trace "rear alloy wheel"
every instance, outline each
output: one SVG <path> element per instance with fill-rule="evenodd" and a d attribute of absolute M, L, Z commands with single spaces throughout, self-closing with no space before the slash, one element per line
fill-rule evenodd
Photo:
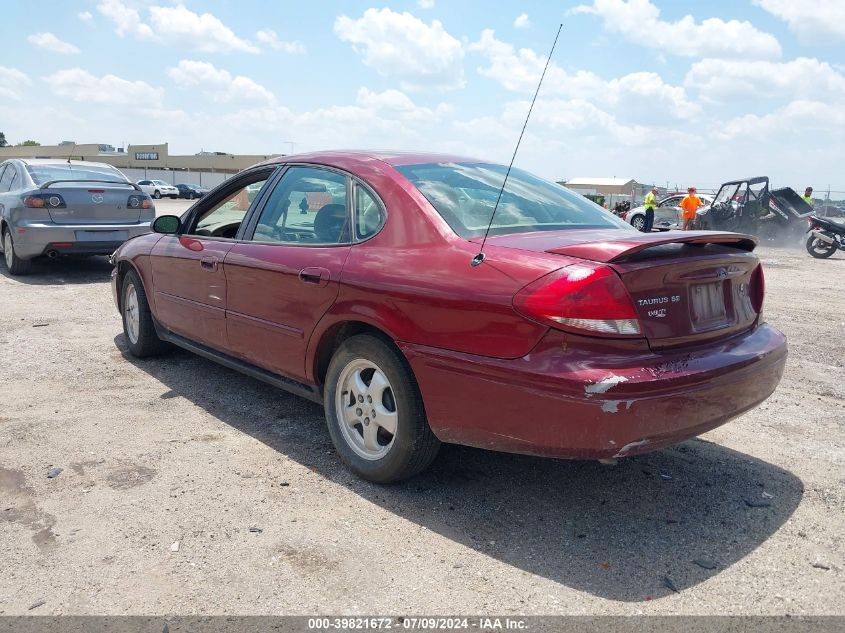
<path fill-rule="evenodd" d="M 631 221 L 631 225 L 639 231 L 642 231 L 645 225 L 645 218 L 641 215 L 636 215 Z"/>
<path fill-rule="evenodd" d="M 125 275 L 121 289 L 121 312 L 123 323 L 124 333 L 129 351 L 134 356 L 140 358 L 161 354 L 169 348 L 168 344 L 160 339 L 156 333 L 153 319 L 143 286 L 137 273 L 133 270 Z"/>
<path fill-rule="evenodd" d="M 193 200 L 195 197 L 194 193 L 193 192 L 189 192 L 188 197 L 189 200 Z"/>
<path fill-rule="evenodd" d="M 418 386 L 404 358 L 386 341 L 371 335 L 356 335 L 344 341 L 331 360 L 326 377 L 324 403 L 329 432 L 338 454 L 351 470 L 363 478 L 378 483 L 391 483 L 413 476 L 428 467 L 436 455 L 440 445 L 427 423 Z"/>
<path fill-rule="evenodd" d="M 3 232 L 2 238 L 3 242 L 4 259 L 8 270 L 11 275 L 24 275 L 30 272 L 32 264 L 31 260 L 26 260 L 19 258 L 15 252 L 11 232 L 7 227 Z"/>
<path fill-rule="evenodd" d="M 161 194 L 159 190 L 155 190 L 153 194 L 153 198 L 155 199 L 159 199 L 162 197 Z"/>
<path fill-rule="evenodd" d="M 807 240 L 806 245 L 807 250 L 812 257 L 821 259 L 830 257 L 836 252 L 837 248 L 836 243 L 828 243 L 820 239 L 813 235 L 810 235 Z"/>

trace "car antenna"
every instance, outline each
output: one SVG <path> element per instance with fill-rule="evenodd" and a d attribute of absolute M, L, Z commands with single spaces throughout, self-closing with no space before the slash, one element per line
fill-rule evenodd
<path fill-rule="evenodd" d="M 479 252 L 471 259 L 471 266 L 475 267 L 481 264 L 485 260 L 484 247 L 491 228 L 498 207 L 519 147 L 545 75 L 550 62 L 563 25 L 561 23 L 556 35 L 532 101 L 521 132 L 515 148 L 492 213 L 490 219 L 488 226 L 485 232 Z"/>
<path fill-rule="evenodd" d="M 76 143 L 74 142 L 69 155 L 67 159 L 67 163 L 69 167 L 69 168 L 72 172 L 72 165 L 71 161 L 73 154 L 74 150 L 75 152 Z"/>

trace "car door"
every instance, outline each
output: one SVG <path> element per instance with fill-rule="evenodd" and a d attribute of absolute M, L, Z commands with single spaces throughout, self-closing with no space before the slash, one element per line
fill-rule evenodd
<path fill-rule="evenodd" d="M 673 227 L 680 225 L 680 210 L 678 206 L 683 196 L 675 196 L 662 200 L 655 211 L 654 226 Z"/>
<path fill-rule="evenodd" d="M 313 328 L 337 298 L 341 272 L 354 240 L 361 239 L 361 231 L 352 231 L 353 195 L 373 201 L 375 197 L 343 173 L 323 168 L 308 166 L 292 166 L 286 170 L 247 229 L 246 238 L 233 246 L 227 254 L 225 261 L 227 280 L 227 330 L 232 353 L 267 370 L 304 381 L 306 348 Z"/>
<path fill-rule="evenodd" d="M 248 186 L 263 186 L 276 168 L 268 167 L 235 177 L 224 187 L 194 207 L 183 219 L 183 228 L 178 235 L 164 235 L 151 250 L 155 313 L 159 322 L 173 332 L 214 349 L 225 351 L 227 347 L 225 314 L 226 304 L 226 280 L 224 262 L 250 206 L 250 200 L 246 191 Z"/>

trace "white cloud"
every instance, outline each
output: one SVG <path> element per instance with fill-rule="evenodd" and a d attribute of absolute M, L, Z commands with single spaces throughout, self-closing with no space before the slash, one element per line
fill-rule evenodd
<path fill-rule="evenodd" d="M 393 89 L 389 89 L 379 93 L 373 92 L 363 86 L 358 92 L 357 99 L 358 105 L 391 115 L 396 116 L 404 121 L 431 121 L 436 120 L 442 116 L 451 112 L 451 107 L 444 103 L 439 104 L 434 110 L 426 107 L 418 106 L 403 92 Z"/>
<path fill-rule="evenodd" d="M 341 40 L 352 44 L 356 52 L 362 56 L 363 63 L 373 68 L 382 75 L 399 77 L 402 89 L 413 90 L 427 88 L 454 89 L 464 86 L 462 59 L 464 54 L 461 42 L 446 31 L 438 20 L 433 20 L 429 25 L 408 12 L 398 13 L 386 8 L 380 10 L 372 8 L 365 11 L 361 19 L 353 19 L 343 15 L 335 20 L 334 31 Z"/>
<path fill-rule="evenodd" d="M 417 0 L 417 2 L 418 6 L 422 9 L 432 9 L 435 5 L 435 0 Z"/>
<path fill-rule="evenodd" d="M 644 116 L 649 118 L 662 116 L 664 112 L 681 119 L 691 119 L 700 115 L 700 107 L 689 100 L 683 87 L 666 84 L 658 74 L 650 72 L 631 73 L 620 78 L 605 80 L 592 72 L 580 70 L 570 74 L 556 64 L 551 63 L 545 77 L 542 89 L 545 94 L 559 95 L 596 102 L 605 107 L 619 107 L 625 110 L 629 117 L 640 118 Z M 468 50 L 482 54 L 488 60 L 489 66 L 478 68 L 479 73 L 496 81 L 508 90 L 533 94 L 547 60 L 530 48 L 516 50 L 511 44 L 496 39 L 494 31 L 488 29 L 483 31 L 479 40 L 469 45 Z"/>
<path fill-rule="evenodd" d="M 131 81 L 109 74 L 98 78 L 87 71 L 80 68 L 73 68 L 59 71 L 43 78 L 53 92 L 57 95 L 81 102 L 132 106 L 141 107 L 157 106 L 161 103 L 163 96 L 163 90 L 152 86 L 143 81 Z"/>
<path fill-rule="evenodd" d="M 593 0 L 593 4 L 576 6 L 571 12 L 595 15 L 602 19 L 604 28 L 608 32 L 621 34 L 629 40 L 643 46 L 676 55 L 694 57 L 729 57 L 763 59 L 778 58 L 781 54 L 781 46 L 775 37 L 756 28 L 748 21 L 730 20 L 726 21 L 719 18 L 708 18 L 698 22 L 690 14 L 674 22 L 660 20 L 660 9 L 648 0 Z"/>
<path fill-rule="evenodd" d="M 845 98 L 845 75 L 827 63 L 813 58 L 798 58 L 788 62 L 744 61 L 705 59 L 693 64 L 687 74 L 684 83 L 687 88 L 699 90 L 702 96 L 710 100 L 734 101 L 738 98 L 747 97 L 767 98 L 771 97 L 802 98 L 808 94 L 818 99 L 827 96 L 840 99 Z"/>
<path fill-rule="evenodd" d="M 180 60 L 177 66 L 169 69 L 168 74 L 173 81 L 182 86 L 198 86 L 208 96 L 217 101 L 226 102 L 238 100 L 256 100 L 271 103 L 275 101 L 275 97 L 268 89 L 249 78 L 244 76 L 233 76 L 226 70 L 217 68 L 212 64 L 207 62 L 191 60 Z"/>
<path fill-rule="evenodd" d="M 210 53 L 217 52 L 236 52 L 258 53 L 259 49 L 252 44 L 240 38 L 218 18 L 209 13 L 198 14 L 191 11 L 183 5 L 173 7 L 153 6 L 149 7 L 152 26 L 155 33 L 164 41 L 182 44 L 188 44 L 197 51 Z"/>
<path fill-rule="evenodd" d="M 36 46 L 61 54 L 77 54 L 80 52 L 79 48 L 72 44 L 63 41 L 50 32 L 42 32 L 30 35 L 26 38 L 28 42 Z"/>
<path fill-rule="evenodd" d="M 252 43 L 239 37 L 217 17 L 209 13 L 198 14 L 188 9 L 182 4 L 174 6 L 148 5 L 149 24 L 142 21 L 139 11 L 120 0 L 103 0 L 96 6 L 99 12 L 113 21 L 119 36 L 131 35 L 140 39 L 152 39 L 166 45 L 185 47 L 202 52 L 213 53 L 243 52 L 258 53 L 259 49 Z"/>
<path fill-rule="evenodd" d="M 763 115 L 750 114 L 734 118 L 713 131 L 719 140 L 752 140 L 759 144 L 759 139 L 767 139 L 771 145 L 787 144 L 792 139 L 798 138 L 808 140 L 807 151 L 814 145 L 821 148 L 828 146 L 836 147 L 845 137 L 845 107 L 838 103 L 825 103 L 807 100 L 795 100 L 777 111 Z"/>
<path fill-rule="evenodd" d="M 300 41 L 283 41 L 279 39 L 275 31 L 267 29 L 268 30 L 259 30 L 256 34 L 256 38 L 259 42 L 268 46 L 274 50 L 292 54 L 304 54 L 306 51 L 305 47 Z"/>
<path fill-rule="evenodd" d="M 131 35 L 141 39 L 149 39 L 153 37 L 152 29 L 146 24 L 142 23 L 139 13 L 137 10 L 124 4 L 121 0 L 102 0 L 97 6 L 97 10 L 103 15 L 113 21 L 115 25 L 117 34 L 122 37 L 127 35 Z"/>
<path fill-rule="evenodd" d="M 82 11 L 77 14 L 78 19 L 84 22 L 89 22 L 89 23 L 93 20 L 93 16 L 90 12 L 86 11 Z"/>
<path fill-rule="evenodd" d="M 526 13 L 521 13 L 514 21 L 513 26 L 516 28 L 527 28 L 531 26 L 531 21 Z"/>
<path fill-rule="evenodd" d="M 791 29 L 795 32 L 806 42 L 823 42 L 824 38 L 829 37 L 845 39 L 845 3 L 841 0 L 815 0 L 810 4 L 803 3 L 792 0 L 752 0 L 754 4 L 786 22 Z"/>
<path fill-rule="evenodd" d="M 31 81 L 26 74 L 14 68 L 0 66 L 0 97 L 17 100 L 21 100 L 21 93 L 23 88 L 31 84 Z"/>

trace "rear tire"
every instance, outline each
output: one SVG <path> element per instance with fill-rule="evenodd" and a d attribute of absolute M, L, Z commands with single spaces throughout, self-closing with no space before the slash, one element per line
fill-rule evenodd
<path fill-rule="evenodd" d="M 838 247 L 834 244 L 829 244 L 810 234 L 806 242 L 806 248 L 809 254 L 815 258 L 821 259 L 830 257 L 835 253 Z"/>
<path fill-rule="evenodd" d="M 153 198 L 155 199 L 159 199 L 162 197 L 160 191 L 156 190 L 155 190 L 153 194 Z"/>
<path fill-rule="evenodd" d="M 131 270 L 124 277 L 121 287 L 121 299 L 120 304 L 124 333 L 129 351 L 134 357 L 143 358 L 161 354 L 169 349 L 169 344 L 159 338 L 156 332 L 153 319 L 142 283 L 136 271 Z"/>
<path fill-rule="evenodd" d="M 329 433 L 339 456 L 352 471 L 364 479 L 377 483 L 392 483 L 415 475 L 429 466 L 437 454 L 440 444 L 427 423 L 419 387 L 407 362 L 391 344 L 373 335 L 356 335 L 344 341 L 335 353 L 328 368 L 324 390 L 324 404 Z"/>
<path fill-rule="evenodd" d="M 32 260 L 25 260 L 18 257 L 15 251 L 11 231 L 7 226 L 3 231 L 2 235 L 4 255 L 4 259 L 9 273 L 16 276 L 28 274 L 32 266 Z"/>

